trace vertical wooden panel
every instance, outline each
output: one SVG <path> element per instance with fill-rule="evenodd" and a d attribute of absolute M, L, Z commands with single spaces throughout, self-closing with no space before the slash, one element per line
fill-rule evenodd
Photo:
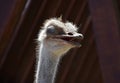
<path fill-rule="evenodd" d="M 89 0 L 89 5 L 92 17 L 93 23 L 94 28 L 93 26 L 93 28 L 96 40 L 97 48 L 99 56 L 100 62 L 101 67 L 103 76 L 104 78 L 104 83 L 120 83 L 120 41 L 119 28 L 117 22 L 117 18 L 115 8 L 114 10 L 113 0 Z"/>

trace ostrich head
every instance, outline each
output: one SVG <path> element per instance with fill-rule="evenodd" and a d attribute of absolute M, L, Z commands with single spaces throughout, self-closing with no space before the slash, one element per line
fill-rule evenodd
<path fill-rule="evenodd" d="M 54 18 L 47 20 L 44 24 L 44 26 L 43 26 L 41 31 L 38 37 L 38 41 L 40 41 L 40 43 L 44 45 L 47 49 L 48 50 L 53 53 L 53 54 L 58 56 L 62 55 L 68 51 L 70 49 L 74 47 L 79 47 L 81 46 L 80 42 L 83 38 L 83 35 L 79 33 L 77 33 L 77 27 L 70 22 L 65 22 L 65 23 L 61 21 L 62 20 L 55 18 Z"/>

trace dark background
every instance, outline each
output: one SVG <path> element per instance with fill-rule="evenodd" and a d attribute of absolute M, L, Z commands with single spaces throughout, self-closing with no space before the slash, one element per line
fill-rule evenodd
<path fill-rule="evenodd" d="M 53 17 L 58 17 L 61 15 L 63 16 L 63 20 L 68 20 L 74 23 L 79 27 L 79 31 L 83 34 L 85 38 L 82 42 L 82 47 L 73 49 L 66 54 L 61 61 L 59 67 L 58 73 L 56 79 L 56 83 L 120 83 L 120 39 L 119 16 L 119 11 L 120 5 L 119 7 L 120 1 L 118 0 L 0 0 L 0 83 L 33 83 L 34 76 L 35 72 L 35 60 L 36 52 L 35 47 L 36 49 L 36 43 L 35 38 L 36 40 L 38 32 L 40 29 L 40 27 L 46 19 Z"/>

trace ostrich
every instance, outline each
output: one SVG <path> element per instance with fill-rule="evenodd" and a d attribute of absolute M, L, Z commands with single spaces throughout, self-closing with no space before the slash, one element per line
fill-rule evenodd
<path fill-rule="evenodd" d="M 81 46 L 80 42 L 83 38 L 83 35 L 79 33 L 77 33 L 77 27 L 70 22 L 62 22 L 62 20 L 58 18 L 51 18 L 53 19 L 49 19 L 45 22 L 43 27 L 42 28 L 42 29 L 39 34 L 38 37 L 37 42 L 38 40 L 37 54 L 38 52 L 37 60 L 38 58 L 37 63 L 37 65 L 35 79 L 35 83 L 54 83 L 54 81 L 57 69 L 57 66 L 61 57 L 70 49 L 74 47 L 79 47 Z"/>

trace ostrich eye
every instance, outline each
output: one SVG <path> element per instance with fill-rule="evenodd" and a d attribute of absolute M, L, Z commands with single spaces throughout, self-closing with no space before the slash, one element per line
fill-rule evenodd
<path fill-rule="evenodd" d="M 47 34 L 55 34 L 56 32 L 55 28 L 53 26 L 49 26 L 47 30 Z"/>
<path fill-rule="evenodd" d="M 49 26 L 47 29 L 47 34 L 50 35 L 60 35 L 65 34 L 65 33 L 62 28 L 60 28 L 56 26 Z"/>

